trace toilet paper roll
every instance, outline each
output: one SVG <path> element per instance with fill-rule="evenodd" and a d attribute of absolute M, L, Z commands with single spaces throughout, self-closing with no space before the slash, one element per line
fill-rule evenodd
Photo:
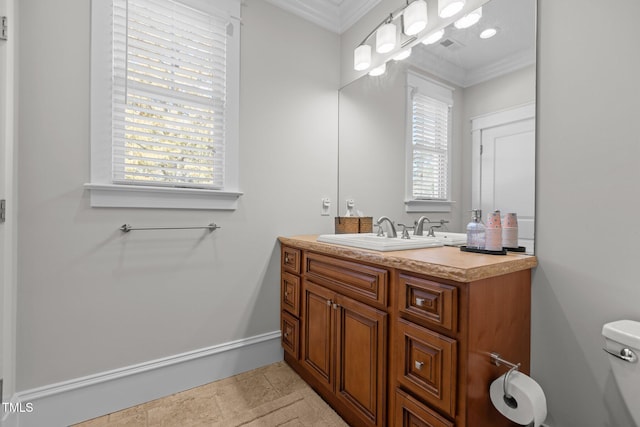
<path fill-rule="evenodd" d="M 495 408 L 503 415 L 510 420 L 518 424 L 526 426 L 532 425 L 536 427 L 539 427 L 546 417 L 547 413 L 546 399 L 543 390 L 537 382 L 528 376 L 518 371 L 514 371 L 509 376 L 508 382 L 506 390 L 515 400 L 517 407 L 512 407 L 504 400 L 504 378 L 506 374 L 499 377 L 490 384 L 490 398 Z"/>

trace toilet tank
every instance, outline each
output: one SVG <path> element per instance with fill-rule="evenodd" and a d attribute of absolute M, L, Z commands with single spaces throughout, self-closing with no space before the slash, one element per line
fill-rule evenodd
<path fill-rule="evenodd" d="M 602 331 L 602 335 L 606 338 L 622 345 L 636 350 L 640 350 L 640 322 L 629 320 L 619 320 L 604 325 Z"/>

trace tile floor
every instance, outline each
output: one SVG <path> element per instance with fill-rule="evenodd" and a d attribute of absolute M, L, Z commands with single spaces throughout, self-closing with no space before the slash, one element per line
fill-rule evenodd
<path fill-rule="evenodd" d="M 346 423 L 284 362 L 274 364 L 205 385 L 78 424 L 73 427 L 205 427 L 276 427 L 347 427 Z"/>

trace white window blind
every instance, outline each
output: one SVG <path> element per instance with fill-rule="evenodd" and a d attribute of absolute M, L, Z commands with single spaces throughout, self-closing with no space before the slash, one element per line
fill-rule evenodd
<path fill-rule="evenodd" d="M 115 0 L 114 4 L 113 35 L 112 138 L 112 170 L 114 183 L 159 186 L 186 187 L 219 189 L 224 187 L 225 122 L 227 30 L 228 20 L 221 16 L 194 8 L 176 0 Z"/>
<path fill-rule="evenodd" d="M 412 101 L 412 145 L 413 149 L 412 178 L 412 195 L 415 200 L 448 200 L 449 196 L 448 180 L 449 172 L 449 124 L 450 108 L 449 104 L 417 92 L 413 90 Z"/>

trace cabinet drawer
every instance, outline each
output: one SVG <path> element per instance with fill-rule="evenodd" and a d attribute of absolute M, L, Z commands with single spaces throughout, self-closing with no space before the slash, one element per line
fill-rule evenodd
<path fill-rule="evenodd" d="M 300 274 L 301 258 L 301 252 L 300 250 L 288 247 L 282 247 L 282 263 L 284 270 L 296 274 Z"/>
<path fill-rule="evenodd" d="M 455 416 L 456 382 L 456 364 L 457 354 L 456 341 L 452 339 L 403 320 L 398 320 L 398 335 L 397 352 L 398 350 L 397 380 L 400 384 L 425 400 L 431 405 L 443 411 L 451 416 Z"/>
<path fill-rule="evenodd" d="M 365 303 L 373 305 L 379 308 L 386 308 L 388 297 L 388 271 L 384 269 L 370 266 L 313 253 L 307 253 L 304 262 L 304 272 L 307 278 L 350 297 Z"/>
<path fill-rule="evenodd" d="M 398 308 L 401 316 L 427 327 L 436 326 L 455 333 L 457 329 L 458 305 L 458 291 L 456 287 L 400 273 L 398 291 Z"/>
<path fill-rule="evenodd" d="M 395 404 L 395 427 L 454 427 L 454 424 L 441 416 L 401 390 L 396 389 Z"/>
<path fill-rule="evenodd" d="M 283 349 L 293 356 L 297 360 L 299 357 L 299 320 L 288 313 L 282 310 L 281 315 L 281 334 L 282 332 L 281 340 Z"/>
<path fill-rule="evenodd" d="M 300 278 L 284 271 L 281 277 L 281 307 L 298 318 L 300 314 Z"/>

